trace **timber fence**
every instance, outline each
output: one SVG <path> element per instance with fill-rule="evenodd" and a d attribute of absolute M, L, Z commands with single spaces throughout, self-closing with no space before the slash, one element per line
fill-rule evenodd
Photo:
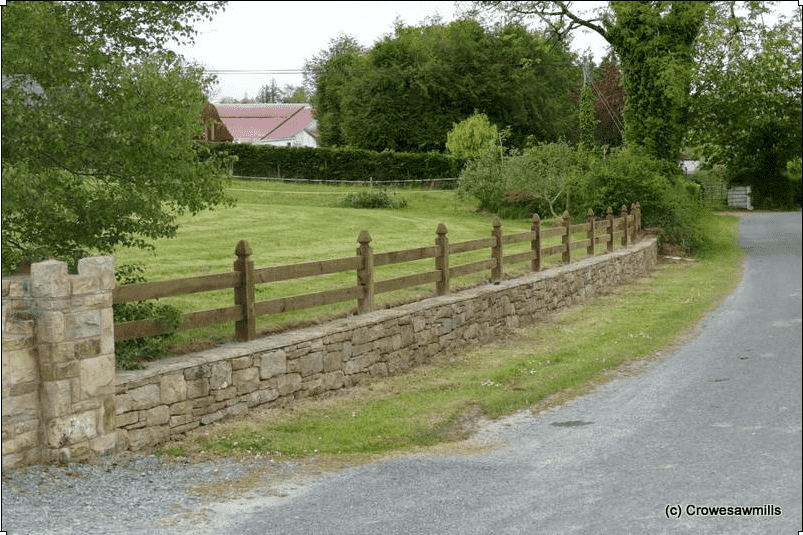
<path fill-rule="evenodd" d="M 617 217 L 609 207 L 606 217 L 597 220 L 590 209 L 584 223 L 572 225 L 569 213 L 564 211 L 559 224 L 552 228 L 542 228 L 538 214 L 533 214 L 531 230 L 503 236 L 500 220 L 495 217 L 490 237 L 450 244 L 446 226 L 441 222 L 437 227 L 435 245 L 374 254 L 369 231 L 363 230 L 359 235 L 355 256 L 260 268 L 254 268 L 249 244 L 243 240 L 236 245 L 233 271 L 193 277 L 115 286 L 113 293 L 113 304 L 141 301 L 232 288 L 234 295 L 233 304 L 225 307 L 186 313 L 177 330 L 184 330 L 235 321 L 236 340 L 245 341 L 256 339 L 256 317 L 276 314 L 356 299 L 358 315 L 369 312 L 374 308 L 374 298 L 376 294 L 434 283 L 437 296 L 449 294 L 451 278 L 489 270 L 491 281 L 502 280 L 505 265 L 528 261 L 533 272 L 541 271 L 544 259 L 560 253 L 563 265 L 570 263 L 574 250 L 584 249 L 585 255 L 594 256 L 597 244 L 605 244 L 605 252 L 612 252 L 618 244 L 623 247 L 636 240 L 641 230 L 640 204 L 634 202 L 629 215 L 625 204 Z M 255 300 L 255 285 L 345 272 L 356 271 L 356 286 L 260 301 Z M 156 320 L 141 320 L 114 324 L 114 342 L 168 333 L 168 328 Z M 434 269 L 381 281 L 375 280 L 375 267 L 434 258 Z M 452 255 L 483 249 L 489 250 L 490 258 L 454 266 L 449 265 Z M 505 255 L 505 245 L 530 241 L 530 248 L 523 252 Z M 549 247 L 542 244 L 546 238 L 561 236 L 561 243 Z M 572 234 L 585 233 L 585 239 L 572 240 Z"/>

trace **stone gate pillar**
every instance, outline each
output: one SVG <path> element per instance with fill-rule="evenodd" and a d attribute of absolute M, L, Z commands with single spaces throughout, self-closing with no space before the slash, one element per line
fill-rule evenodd
<path fill-rule="evenodd" d="M 32 264 L 30 276 L 22 280 L 17 277 L 8 285 L 3 280 L 3 369 L 24 369 L 25 373 L 10 378 L 29 386 L 38 383 L 38 408 L 33 398 L 26 405 L 28 417 L 38 413 L 39 422 L 35 444 L 32 437 L 24 444 L 9 434 L 3 433 L 3 464 L 7 466 L 32 462 L 81 459 L 97 454 L 110 453 L 116 449 L 116 432 L 114 422 L 115 369 L 112 300 L 114 285 L 114 266 L 112 257 L 82 258 L 78 264 L 78 275 L 68 275 L 66 263 L 54 260 Z M 8 332 L 21 331 L 15 323 L 29 324 L 32 337 L 24 347 L 25 351 L 5 352 L 5 343 Z M 20 390 L 4 378 L 3 424 L 13 421 L 19 417 L 5 408 L 7 385 L 10 393 Z M 12 306 L 7 303 L 6 287 L 18 293 Z"/>

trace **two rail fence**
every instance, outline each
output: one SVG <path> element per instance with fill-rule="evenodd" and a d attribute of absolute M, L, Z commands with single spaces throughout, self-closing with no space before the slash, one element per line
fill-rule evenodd
<path fill-rule="evenodd" d="M 352 300 L 356 300 L 358 314 L 370 312 L 374 307 L 374 295 L 381 293 L 434 283 L 436 295 L 449 294 L 450 279 L 490 269 L 492 282 L 502 279 L 505 265 L 528 261 L 533 272 L 540 272 L 543 259 L 561 253 L 561 263 L 569 264 L 574 249 L 584 249 L 587 255 L 594 256 L 596 245 L 605 243 L 607 252 L 612 252 L 618 243 L 623 247 L 635 241 L 641 230 L 640 204 L 634 202 L 629 215 L 624 204 L 617 218 L 609 207 L 606 218 L 597 220 L 590 209 L 584 223 L 572 225 L 569 213 L 564 211 L 560 223 L 552 228 L 542 228 L 538 214 L 533 215 L 531 230 L 503 236 L 500 220 L 494 217 L 492 234 L 488 237 L 456 243 L 449 243 L 446 226 L 442 223 L 437 226 L 435 245 L 381 253 L 373 253 L 370 234 L 364 230 L 358 236 L 359 247 L 355 256 L 254 269 L 249 244 L 243 240 L 238 243 L 233 271 L 200 276 L 117 286 L 113 292 L 113 304 L 147 300 L 231 288 L 234 294 L 234 305 L 187 313 L 177 330 L 184 330 L 235 321 L 235 334 L 237 341 L 255 340 L 257 317 Z M 356 286 L 255 302 L 255 285 L 339 273 L 356 271 Z M 154 320 L 141 320 L 114 324 L 115 342 L 162 334 L 169 331 L 162 323 Z M 434 258 L 434 270 L 379 281 L 375 280 L 374 267 Z M 452 255 L 481 249 L 490 249 L 490 258 L 452 267 L 449 260 Z M 505 245 L 530 241 L 530 250 L 505 256 Z M 561 244 L 544 247 L 543 239 L 561 236 Z M 572 234 L 585 233 L 585 239 L 572 240 Z"/>

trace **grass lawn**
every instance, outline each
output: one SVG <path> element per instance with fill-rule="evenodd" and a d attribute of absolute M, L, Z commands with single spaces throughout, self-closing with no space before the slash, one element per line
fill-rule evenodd
<path fill-rule="evenodd" d="M 313 457 L 337 461 L 360 462 L 391 452 L 453 442 L 467 436 L 462 422 L 483 415 L 492 419 L 530 406 L 535 412 L 547 404 L 577 395 L 608 379 L 618 366 L 663 351 L 734 290 L 740 278 L 742 253 L 737 246 L 737 217 L 709 215 L 705 220 L 709 243 L 696 260 L 661 264 L 650 277 L 612 289 L 611 293 L 559 313 L 548 322 L 519 330 L 516 335 L 494 344 L 439 357 L 432 365 L 411 370 L 402 375 L 375 380 L 345 393 L 323 395 L 296 403 L 292 407 L 252 416 L 244 420 L 198 429 L 185 439 L 168 444 L 156 453 L 178 456 L 241 455 L 265 455 L 272 457 Z M 483 218 L 474 214 L 455 214 L 455 227 L 470 227 Z"/>
<path fill-rule="evenodd" d="M 292 183 L 238 180 L 231 185 L 230 194 L 238 200 L 236 206 L 179 218 L 177 237 L 156 241 L 154 252 L 131 249 L 119 250 L 114 257 L 117 265 L 140 263 L 146 267 L 145 277 L 150 281 L 170 279 L 230 271 L 235 260 L 234 250 L 240 239 L 249 241 L 255 268 L 353 256 L 358 246 L 357 237 L 363 229 L 370 231 L 374 253 L 434 245 L 438 223 L 446 223 L 450 243 L 490 236 L 492 229 L 492 216 L 475 212 L 471 200 L 459 199 L 453 190 L 395 189 L 392 194 L 407 201 L 407 209 L 356 209 L 339 206 L 348 193 L 365 187 L 312 185 Z M 256 301 L 356 285 L 356 272 L 339 274 L 260 285 L 256 287 Z M 256 331 L 267 333 L 349 313 L 356 309 L 356 302 L 351 301 L 259 318 Z M 176 353 L 208 347 L 234 338 L 234 325 L 229 323 L 177 333 L 173 349 Z M 184 313 L 233 305 L 233 290 L 222 290 L 161 299 Z M 434 258 L 376 268 L 376 281 L 434 269 Z M 376 295 L 377 307 L 434 296 L 434 284 Z M 490 249 L 453 255 L 450 266 L 490 258 Z M 531 223 L 527 220 L 502 220 L 504 234 L 529 231 Z M 479 283 L 490 276 L 489 271 L 452 279 L 452 288 Z M 505 267 L 508 274 L 523 273 L 529 269 L 527 262 Z M 523 251 L 530 247 L 528 242 L 506 246 L 506 254 Z M 558 263 L 561 255 L 554 255 L 543 264 Z M 552 238 L 551 242 L 558 243 L 560 238 Z"/>

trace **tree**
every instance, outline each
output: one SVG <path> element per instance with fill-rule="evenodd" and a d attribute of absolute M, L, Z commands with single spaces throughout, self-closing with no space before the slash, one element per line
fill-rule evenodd
<path fill-rule="evenodd" d="M 453 129 L 447 135 L 446 148 L 451 155 L 461 158 L 475 158 L 480 156 L 497 141 L 499 134 L 497 126 L 490 123 L 487 115 L 476 112 L 472 116 L 455 125 Z"/>
<path fill-rule="evenodd" d="M 188 65 L 165 47 L 173 39 L 192 40 L 194 20 L 211 17 L 223 3 L 167 2 L 16 2 L 4 7 L 2 21 L 3 122 L 2 215 L 3 272 L 9 273 L 21 262 L 37 261 L 52 255 L 72 263 L 89 254 L 111 254 L 119 246 L 150 247 L 150 240 L 175 235 L 177 216 L 184 212 L 195 213 L 226 201 L 224 190 L 226 159 L 214 155 L 192 139 L 202 133 L 200 118 L 209 79 L 197 66 Z"/>
<path fill-rule="evenodd" d="M 594 105 L 594 98 L 591 86 L 591 82 L 584 82 L 579 98 L 579 111 L 578 120 L 580 132 L 579 143 L 586 150 L 591 150 L 595 144 L 594 136 L 596 123 Z"/>
<path fill-rule="evenodd" d="M 308 93 L 314 93 L 313 103 L 320 133 L 320 145 L 327 147 L 346 145 L 342 129 L 341 104 L 353 67 L 361 62 L 364 48 L 352 37 L 342 34 L 329 41 L 329 48 L 322 51 L 304 64 L 304 83 Z"/>
<path fill-rule="evenodd" d="M 275 103 L 279 102 L 282 96 L 282 91 L 278 87 L 276 80 L 272 78 L 270 85 L 263 85 L 258 92 L 254 101 L 257 103 Z"/>
<path fill-rule="evenodd" d="M 474 20 L 458 20 L 447 25 L 439 24 L 417 27 L 405 27 L 399 22 L 393 35 L 388 35 L 366 52 L 350 47 L 347 54 L 321 54 L 326 57 L 325 68 L 316 69 L 316 103 L 324 106 L 318 109 L 322 142 L 326 140 L 371 150 L 391 150 L 411 152 L 443 151 L 447 134 L 455 124 L 470 116 L 477 110 L 487 115 L 494 124 L 511 126 L 511 143 L 522 147 L 528 135 L 543 140 L 555 139 L 569 132 L 575 116 L 569 98 L 576 72 L 572 56 L 564 46 L 550 46 L 542 36 L 531 33 L 520 25 L 508 25 L 487 32 Z"/>
<path fill-rule="evenodd" d="M 283 92 L 284 96 L 281 99 L 283 103 L 308 103 L 310 99 L 306 91 L 303 87 L 297 87 L 286 85 Z"/>
<path fill-rule="evenodd" d="M 689 144 L 699 146 L 703 156 L 710 162 L 726 165 L 728 181 L 745 183 L 751 186 L 754 205 L 770 207 L 791 206 L 800 202 L 800 182 L 789 180 L 787 169 L 788 162 L 801 155 L 803 120 L 801 77 L 801 22 L 800 9 L 792 19 L 781 18 L 774 27 L 766 27 L 763 22 L 768 9 L 765 5 L 756 3 L 743 6 L 743 11 L 738 11 L 729 5 L 712 6 L 697 52 L 699 60 L 693 81 L 692 122 L 687 138 Z"/>
<path fill-rule="evenodd" d="M 635 2 L 613 1 L 600 17 L 583 19 L 570 10 L 570 3 L 559 1 L 549 2 L 543 1 L 529 2 L 499 1 L 493 2 L 478 2 L 477 5 L 501 10 L 515 19 L 527 16 L 535 16 L 547 25 L 547 33 L 558 42 L 565 42 L 571 31 L 579 27 L 586 27 L 598 33 L 608 41 L 620 60 L 623 75 L 622 80 L 627 99 L 623 114 L 625 127 L 624 137 L 626 144 L 642 146 L 652 155 L 662 159 L 677 160 L 687 125 L 691 76 L 694 68 L 693 47 L 704 20 L 708 2 L 661 2 L 639 1 Z"/>

